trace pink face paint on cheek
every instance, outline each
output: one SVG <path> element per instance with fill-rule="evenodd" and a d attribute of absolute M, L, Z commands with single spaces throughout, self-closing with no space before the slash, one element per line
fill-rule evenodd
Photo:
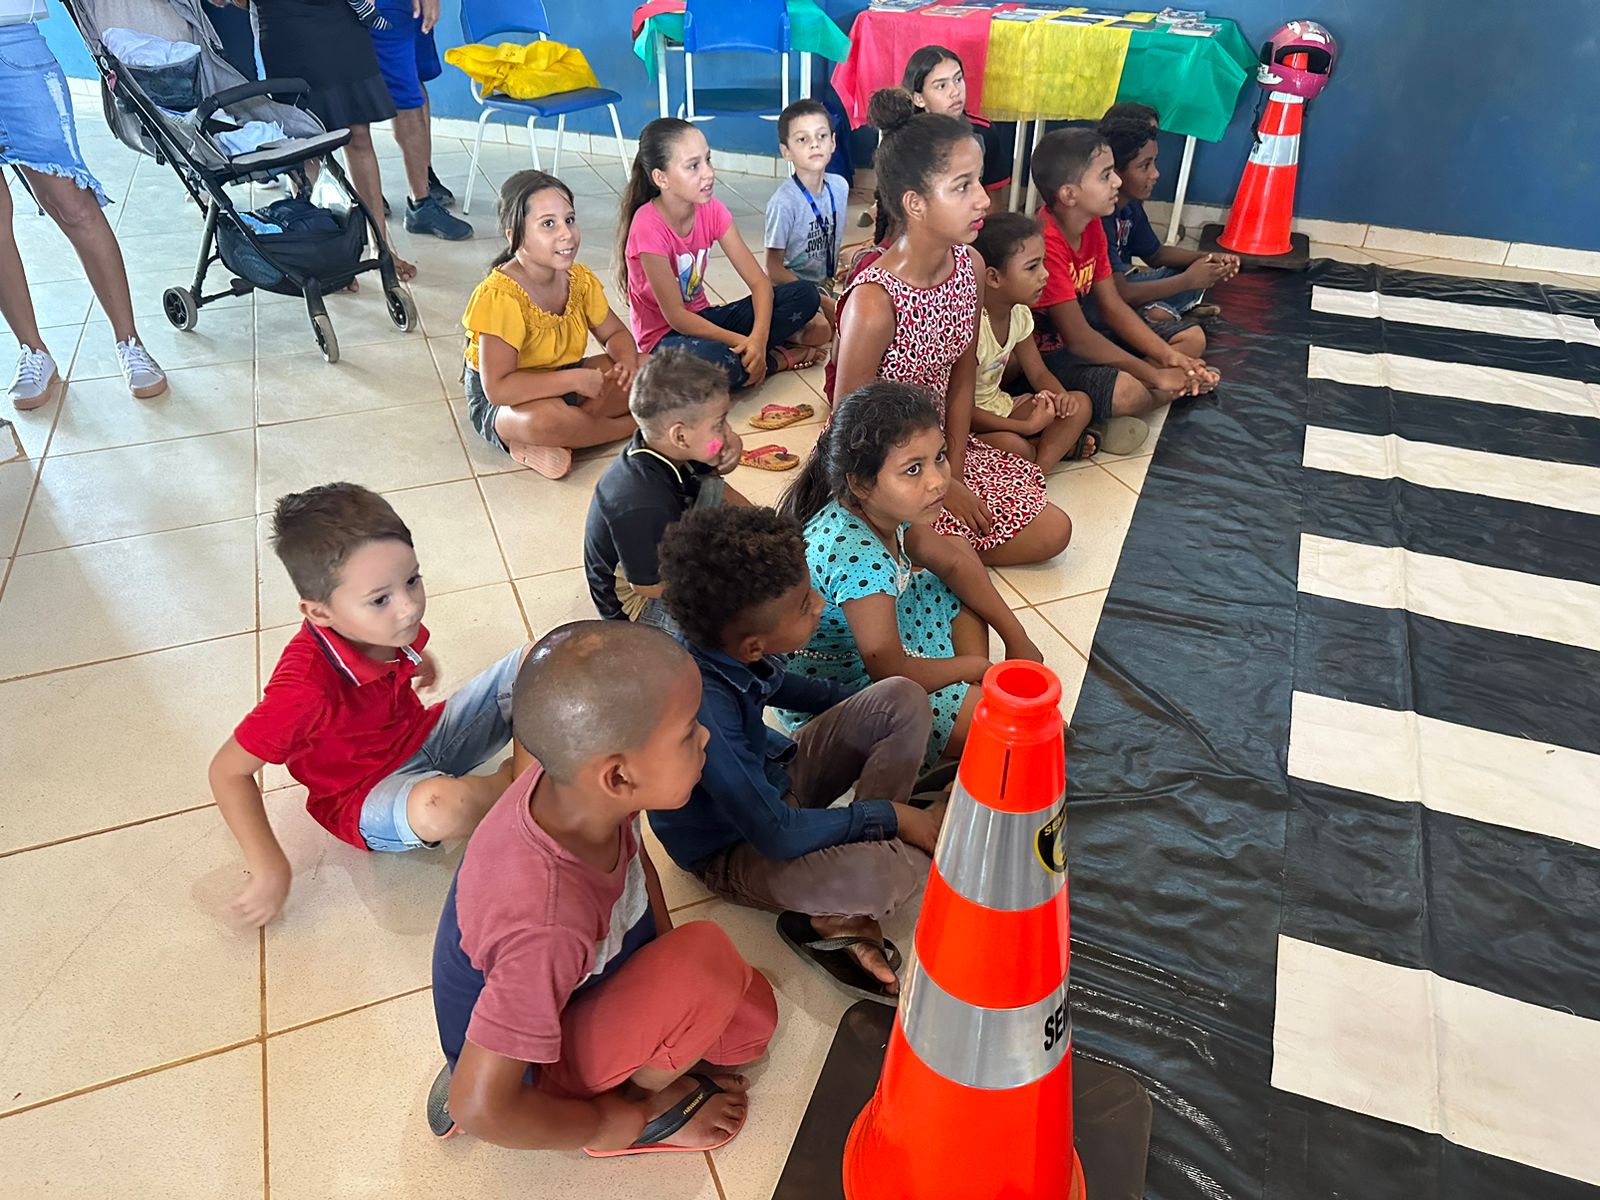
<path fill-rule="evenodd" d="M 714 438 L 707 443 L 706 450 L 709 456 L 714 457 L 718 455 L 725 445 L 724 439 Z"/>

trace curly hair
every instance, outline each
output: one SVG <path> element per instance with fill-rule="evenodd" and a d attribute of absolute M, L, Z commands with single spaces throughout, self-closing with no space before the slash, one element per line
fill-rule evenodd
<path fill-rule="evenodd" d="M 691 510 L 666 529 L 659 551 L 659 568 L 666 609 L 692 643 L 720 650 L 729 627 L 745 612 L 770 602 L 809 578 L 804 537 L 798 523 L 770 508 L 745 506 L 720 506 Z"/>

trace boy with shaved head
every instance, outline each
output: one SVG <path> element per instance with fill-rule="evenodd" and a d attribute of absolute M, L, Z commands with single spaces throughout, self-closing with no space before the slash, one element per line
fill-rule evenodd
<path fill-rule="evenodd" d="M 514 738 L 535 759 L 491 809 L 473 835 L 445 903 L 433 954 L 433 995 L 442 1048 L 448 1061 L 429 1098 L 430 1125 L 442 1137 L 462 1129 L 505 1147 L 584 1150 L 594 1157 L 709 1149 L 731 1140 L 747 1113 L 746 1081 L 725 1070 L 762 1056 L 776 1025 L 776 1000 L 765 978 L 748 965 L 719 927 L 703 920 L 673 928 L 652 866 L 640 841 L 639 813 L 682 807 L 701 772 L 707 735 L 699 720 L 701 676 L 683 647 L 658 629 L 616 621 L 587 621 L 559 627 L 534 646 L 518 674 L 513 699 Z"/>

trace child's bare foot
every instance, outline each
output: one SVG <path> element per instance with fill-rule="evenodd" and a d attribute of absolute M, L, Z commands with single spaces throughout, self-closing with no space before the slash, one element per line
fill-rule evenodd
<path fill-rule="evenodd" d="M 657 1144 L 692 1149 L 710 1148 L 724 1143 L 740 1131 L 748 1115 L 748 1081 L 742 1076 L 734 1074 L 717 1074 L 709 1076 L 722 1091 L 709 1097 L 682 1128 L 664 1138 Z M 655 1119 L 700 1089 L 700 1084 L 693 1076 L 685 1076 L 673 1082 L 647 1102 L 650 1120 Z"/>

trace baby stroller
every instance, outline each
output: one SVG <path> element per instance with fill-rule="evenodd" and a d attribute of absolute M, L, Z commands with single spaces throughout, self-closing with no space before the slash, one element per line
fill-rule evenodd
<path fill-rule="evenodd" d="M 65 5 L 93 55 L 103 83 L 104 109 L 111 131 L 128 147 L 170 164 L 207 219 L 192 286 L 167 288 L 162 299 L 166 317 L 176 329 L 192 330 L 204 305 L 259 289 L 304 298 L 316 343 L 329 364 L 339 360 L 338 344 L 323 296 L 346 287 L 361 273 L 379 271 L 390 320 L 403 333 L 419 326 L 415 302 L 399 281 L 379 227 L 359 199 L 333 154 L 350 140 L 348 130 L 328 130 L 308 111 L 272 98 L 307 93 L 308 84 L 295 78 L 247 82 L 222 58 L 219 38 L 199 7 L 206 0 L 65 0 Z M 285 199 L 256 212 L 240 213 L 227 192 L 227 185 L 290 177 L 303 197 L 310 192 L 303 165 L 314 158 L 351 199 L 346 214 L 317 207 L 302 199 Z M 226 290 L 207 295 L 203 289 L 209 267 L 219 260 L 232 277 Z M 378 256 L 364 259 L 369 230 Z"/>

